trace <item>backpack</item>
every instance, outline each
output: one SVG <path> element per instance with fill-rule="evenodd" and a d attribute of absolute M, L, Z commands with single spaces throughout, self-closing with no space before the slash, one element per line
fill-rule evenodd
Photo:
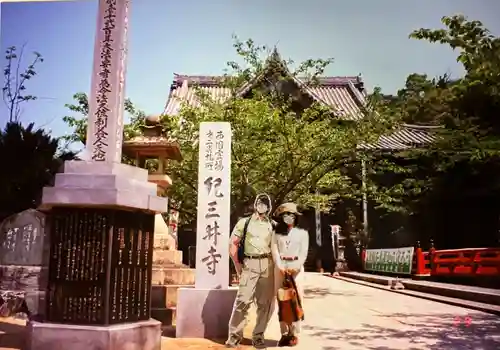
<path fill-rule="evenodd" d="M 245 223 L 242 236 L 239 243 L 238 248 L 237 255 L 237 259 L 240 264 L 243 264 L 245 253 L 244 255 L 245 240 L 247 231 L 250 221 L 252 217 L 248 217 Z"/>

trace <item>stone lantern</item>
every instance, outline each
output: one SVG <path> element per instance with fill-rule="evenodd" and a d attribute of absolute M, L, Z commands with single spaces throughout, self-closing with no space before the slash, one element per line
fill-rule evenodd
<path fill-rule="evenodd" d="M 123 153 L 135 160 L 135 165 L 142 168 L 146 168 L 146 162 L 149 160 L 157 160 L 158 166 L 156 170 L 149 175 L 149 181 L 158 184 L 158 194 L 161 195 L 172 183 L 170 177 L 164 173 L 168 159 L 181 161 L 182 157 L 178 143 L 164 136 L 160 122 L 160 116 L 149 116 L 145 118 L 145 124 L 141 127 L 142 135 L 134 137 L 123 143 Z"/>

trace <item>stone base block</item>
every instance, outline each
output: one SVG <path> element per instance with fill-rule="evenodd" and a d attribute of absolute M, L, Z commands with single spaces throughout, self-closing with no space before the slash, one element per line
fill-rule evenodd
<path fill-rule="evenodd" d="M 153 285 L 151 291 L 151 306 L 154 308 L 163 308 L 176 307 L 178 299 L 178 290 L 181 288 L 194 288 L 194 285 L 190 286 L 182 285 Z"/>
<path fill-rule="evenodd" d="M 195 269 L 186 268 L 178 267 L 173 267 L 153 266 L 152 273 L 152 284 L 155 285 L 173 284 L 176 285 L 195 285 Z"/>
<path fill-rule="evenodd" d="M 69 174 L 93 174 L 97 175 L 104 174 L 111 174 L 123 176 L 130 179 L 146 182 L 148 181 L 148 171 L 145 169 L 121 163 L 112 163 L 91 161 L 75 160 L 65 161 L 64 166 L 64 173 Z"/>
<path fill-rule="evenodd" d="M 397 279 L 391 281 L 390 288 L 394 290 L 401 290 L 405 289 L 404 285 Z"/>
<path fill-rule="evenodd" d="M 178 265 L 176 266 L 182 265 L 183 252 L 178 250 L 155 249 L 153 251 L 153 265 Z M 155 241 L 157 236 L 155 232 Z"/>
<path fill-rule="evenodd" d="M 42 204 L 39 209 L 48 210 L 55 206 L 105 206 L 129 208 L 160 213 L 167 211 L 168 199 L 157 196 L 157 185 L 147 182 L 147 170 L 123 164 L 103 164 L 103 162 L 68 161 L 64 163 L 64 173 L 56 174 L 55 187 L 47 187 L 43 188 Z"/>
<path fill-rule="evenodd" d="M 176 338 L 224 338 L 228 336 L 228 326 L 232 311 L 237 289 L 232 287 L 227 289 L 179 288 L 178 293 L 176 316 Z"/>
<path fill-rule="evenodd" d="M 340 272 L 349 271 L 349 269 L 346 261 L 344 260 L 340 260 L 336 262 L 335 270 L 336 272 Z"/>
<path fill-rule="evenodd" d="M 154 320 L 109 326 L 105 327 L 101 326 L 82 326 L 61 324 L 30 322 L 28 324 L 28 350 L 111 350 L 161 350 L 161 322 Z"/>

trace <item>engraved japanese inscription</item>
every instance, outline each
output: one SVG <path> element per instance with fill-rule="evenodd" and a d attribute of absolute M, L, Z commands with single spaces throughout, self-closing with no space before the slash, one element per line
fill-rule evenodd
<path fill-rule="evenodd" d="M 229 123 L 217 123 L 201 123 L 200 130 L 198 205 L 197 240 L 196 255 L 197 259 L 196 266 L 196 287 L 211 288 L 228 288 L 229 264 L 227 248 L 229 236 L 230 194 L 230 163 L 231 131 Z"/>
<path fill-rule="evenodd" d="M 47 316 L 49 321 L 77 324 L 111 324 L 147 320 L 150 316 L 150 300 L 152 253 L 152 240 L 154 225 L 154 214 L 133 213 L 116 210 L 98 209 L 68 209 L 58 208 L 53 211 L 51 253 L 49 276 L 48 311 Z"/>
<path fill-rule="evenodd" d="M 99 0 L 99 6 L 98 23 L 92 81 L 92 88 L 89 103 L 89 119 L 86 146 L 91 159 L 95 161 L 119 162 L 121 158 L 121 145 L 123 134 L 123 111 L 127 49 L 127 42 L 129 1 L 119 0 Z"/>

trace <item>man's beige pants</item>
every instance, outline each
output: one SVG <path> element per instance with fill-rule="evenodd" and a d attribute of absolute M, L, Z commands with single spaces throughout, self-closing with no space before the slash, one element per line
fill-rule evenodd
<path fill-rule="evenodd" d="M 234 304 L 231 318 L 229 322 L 229 336 L 228 341 L 233 342 L 237 342 L 243 338 L 243 331 L 247 323 L 247 318 L 248 310 L 254 300 L 257 308 L 256 326 L 253 331 L 253 338 L 263 338 L 267 326 L 274 310 L 275 299 L 274 276 L 274 265 L 272 258 L 256 259 L 245 258 L 242 271 L 240 278 L 239 289 Z"/>

